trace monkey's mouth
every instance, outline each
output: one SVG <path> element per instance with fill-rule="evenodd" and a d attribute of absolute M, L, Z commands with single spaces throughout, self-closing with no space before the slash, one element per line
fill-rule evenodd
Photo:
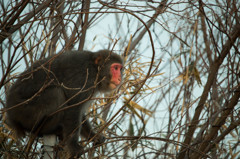
<path fill-rule="evenodd" d="M 112 90 L 117 88 L 118 86 L 118 84 L 113 83 L 115 82 L 110 82 L 109 86 L 110 90 L 111 88 Z"/>

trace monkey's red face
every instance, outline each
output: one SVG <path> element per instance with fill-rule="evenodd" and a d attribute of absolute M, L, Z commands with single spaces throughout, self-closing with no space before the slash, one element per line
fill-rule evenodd
<path fill-rule="evenodd" d="M 114 89 L 115 89 L 121 84 L 122 76 L 121 69 L 122 71 L 122 65 L 119 63 L 113 63 L 110 68 L 111 75 L 112 75 L 110 83 L 109 88 L 113 90 Z"/>

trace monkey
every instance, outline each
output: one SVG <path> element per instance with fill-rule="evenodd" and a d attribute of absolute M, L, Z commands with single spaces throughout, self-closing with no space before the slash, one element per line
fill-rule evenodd
<path fill-rule="evenodd" d="M 53 134 L 59 137 L 60 141 L 64 141 L 64 147 L 72 158 L 81 155 L 83 149 L 78 143 L 79 134 L 88 140 L 95 136 L 95 142 L 99 144 L 105 141 L 104 135 L 100 134 L 96 134 L 86 116 L 86 112 L 91 103 L 91 99 L 102 93 L 107 93 L 119 88 L 122 82 L 123 58 L 115 53 L 108 50 L 101 50 L 97 52 L 83 51 L 67 51 L 61 54 L 54 55 L 36 62 L 29 68 L 21 74 L 7 92 L 6 101 L 6 125 L 11 128 L 18 139 L 24 137 L 27 132 L 33 133 L 39 136 Z"/>

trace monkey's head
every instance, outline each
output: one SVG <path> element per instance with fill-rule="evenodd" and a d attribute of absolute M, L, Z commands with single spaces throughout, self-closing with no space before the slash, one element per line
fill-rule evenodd
<path fill-rule="evenodd" d="M 108 50 L 102 50 L 96 53 L 95 52 L 94 61 L 95 63 L 98 67 L 98 76 L 99 82 L 98 87 L 99 91 L 104 92 L 108 92 L 113 90 L 119 87 L 122 81 L 123 64 L 123 60 L 122 57 Z"/>

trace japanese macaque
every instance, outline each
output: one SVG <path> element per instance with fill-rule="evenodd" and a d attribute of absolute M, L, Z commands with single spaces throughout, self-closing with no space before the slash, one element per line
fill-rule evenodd
<path fill-rule="evenodd" d="M 123 59 L 118 55 L 107 50 L 102 50 L 95 53 L 87 51 L 70 51 L 52 56 L 34 63 L 32 67 L 31 67 L 21 74 L 9 90 L 7 94 L 6 107 L 6 123 L 14 132 L 16 137 L 20 138 L 25 136 L 26 132 L 34 133 L 38 136 L 49 135 L 53 134 L 58 136 L 60 140 L 64 143 L 64 147 L 69 153 L 71 157 L 80 156 L 83 149 L 78 143 L 79 134 L 80 134 L 87 139 L 89 139 L 95 136 L 94 141 L 97 143 L 104 143 L 105 137 L 101 134 L 96 134 L 93 130 L 85 115 L 86 112 L 91 103 L 91 98 L 95 97 L 99 93 L 105 93 L 114 90 L 120 86 L 122 81 L 122 77 Z"/>

